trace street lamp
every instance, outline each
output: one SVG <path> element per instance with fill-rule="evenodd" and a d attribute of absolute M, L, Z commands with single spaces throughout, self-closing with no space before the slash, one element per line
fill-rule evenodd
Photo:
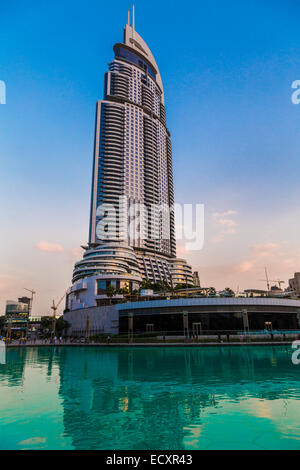
<path fill-rule="evenodd" d="M 300 310 L 298 310 L 297 313 L 298 327 L 300 327 Z"/>
<path fill-rule="evenodd" d="M 129 312 L 128 317 L 128 342 L 132 342 L 133 338 L 133 313 L 131 312 Z"/>
<path fill-rule="evenodd" d="M 183 326 L 184 338 L 189 338 L 189 330 L 188 317 L 188 313 L 189 312 L 185 311 L 183 313 Z"/>
<path fill-rule="evenodd" d="M 87 317 L 86 328 L 86 341 L 89 342 L 90 330 L 90 316 L 88 313 Z"/>
<path fill-rule="evenodd" d="M 242 313 L 243 325 L 245 336 L 248 334 L 249 336 L 249 324 L 248 311 L 246 310 L 242 310 L 241 315 Z"/>

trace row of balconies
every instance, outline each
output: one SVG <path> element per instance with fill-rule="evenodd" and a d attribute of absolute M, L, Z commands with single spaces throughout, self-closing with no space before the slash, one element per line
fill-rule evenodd
<path fill-rule="evenodd" d="M 124 123 L 124 116 L 119 114 L 118 115 L 114 114 L 108 114 L 105 116 L 103 116 L 104 124 L 106 127 L 107 129 L 107 126 L 116 127 L 123 127 Z"/>
<path fill-rule="evenodd" d="M 124 126 L 124 121 L 120 120 L 120 121 L 115 120 L 117 119 L 109 119 L 111 120 L 107 120 L 104 122 L 104 126 L 101 133 L 102 134 L 104 134 L 110 131 L 110 132 L 115 131 L 118 135 L 118 133 L 123 132 Z"/>
<path fill-rule="evenodd" d="M 123 150 L 123 142 L 120 142 L 116 137 L 107 135 L 105 138 L 106 139 L 101 139 L 101 148 L 112 148 L 120 150 L 120 149 Z"/>
<path fill-rule="evenodd" d="M 132 76 L 132 70 L 131 68 L 117 62 L 113 62 L 109 64 L 109 71 L 118 72 L 119 72 L 128 76 Z"/>
<path fill-rule="evenodd" d="M 116 167 L 118 167 L 122 164 L 123 167 L 124 160 L 121 152 L 117 152 L 113 150 L 108 150 L 104 152 L 102 152 L 101 159 L 101 163 L 99 160 L 99 166 L 104 169 L 113 165 Z"/>
<path fill-rule="evenodd" d="M 124 131 L 123 133 L 123 128 L 113 127 L 109 127 L 107 126 L 101 133 L 101 139 L 104 139 L 108 137 L 119 139 L 121 138 L 123 141 L 123 137 Z"/>
<path fill-rule="evenodd" d="M 110 118 L 123 119 L 124 117 L 124 111 L 122 107 L 116 106 L 112 104 L 103 104 L 103 109 L 102 114 L 103 118 L 112 117 Z"/>

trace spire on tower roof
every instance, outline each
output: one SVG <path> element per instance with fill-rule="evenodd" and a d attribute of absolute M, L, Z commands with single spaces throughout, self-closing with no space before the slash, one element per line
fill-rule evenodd
<path fill-rule="evenodd" d="M 135 28 L 135 7 L 133 3 L 132 10 L 132 25 L 130 22 L 130 8 L 128 11 L 128 19 L 127 24 L 132 27 L 133 31 Z"/>
<path fill-rule="evenodd" d="M 133 3 L 132 12 L 133 17 L 132 22 L 132 27 L 134 31 L 135 29 L 135 7 Z"/>

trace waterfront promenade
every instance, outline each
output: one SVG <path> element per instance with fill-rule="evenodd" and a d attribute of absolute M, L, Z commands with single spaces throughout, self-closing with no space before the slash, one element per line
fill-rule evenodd
<path fill-rule="evenodd" d="M 220 342 L 214 341 L 206 342 L 202 341 L 196 342 L 187 341 L 175 342 L 133 342 L 83 342 L 66 341 L 58 342 L 55 344 L 51 342 L 42 340 L 21 342 L 15 340 L 5 345 L 8 348 L 37 347 L 111 347 L 166 347 L 211 347 L 250 346 L 268 346 L 285 345 L 290 346 L 295 338 L 288 341 L 287 340 L 261 341 L 248 341 L 245 339 L 241 341 Z"/>

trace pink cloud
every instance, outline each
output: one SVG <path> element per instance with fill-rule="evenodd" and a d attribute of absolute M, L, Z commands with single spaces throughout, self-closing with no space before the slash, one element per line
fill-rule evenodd
<path fill-rule="evenodd" d="M 235 221 L 231 219 L 220 219 L 219 222 L 221 225 L 229 227 L 232 227 L 237 225 Z"/>
<path fill-rule="evenodd" d="M 77 247 L 72 249 L 69 251 L 69 255 L 70 254 L 72 259 L 75 259 L 82 258 L 82 255 L 83 251 L 81 247 Z"/>
<path fill-rule="evenodd" d="M 238 224 L 237 225 L 236 221 L 231 218 L 227 218 L 229 215 L 233 216 L 237 214 L 237 211 L 233 210 L 228 210 L 228 211 L 221 213 L 216 212 L 212 214 L 213 219 L 214 219 L 217 224 L 221 225 L 222 229 L 219 232 L 219 233 L 214 236 L 212 240 L 213 243 L 217 243 L 223 240 L 225 236 L 230 235 L 232 235 L 236 233 L 236 228 L 235 228 Z"/>
<path fill-rule="evenodd" d="M 0 291 L 7 291 L 15 286 L 19 280 L 19 279 L 13 276 L 9 275 L 0 275 Z"/>
<path fill-rule="evenodd" d="M 253 268 L 254 264 L 254 262 L 249 260 L 247 260 L 243 262 L 236 267 L 236 271 L 240 273 L 244 273 L 249 271 Z"/>
<path fill-rule="evenodd" d="M 65 251 L 61 244 L 56 243 L 52 243 L 45 241 L 40 241 L 36 246 L 36 248 L 40 251 L 51 253 L 56 253 Z"/>
<path fill-rule="evenodd" d="M 252 250 L 254 255 L 257 256 L 261 257 L 268 256 L 274 256 L 274 251 L 279 248 L 279 244 L 275 243 L 267 243 L 265 244 L 259 244 L 253 245 Z"/>
<path fill-rule="evenodd" d="M 233 210 L 229 210 L 222 213 L 218 213 L 218 212 L 213 213 L 213 217 L 215 218 L 219 218 L 226 217 L 232 215 L 236 215 L 237 213 L 237 211 Z"/>

